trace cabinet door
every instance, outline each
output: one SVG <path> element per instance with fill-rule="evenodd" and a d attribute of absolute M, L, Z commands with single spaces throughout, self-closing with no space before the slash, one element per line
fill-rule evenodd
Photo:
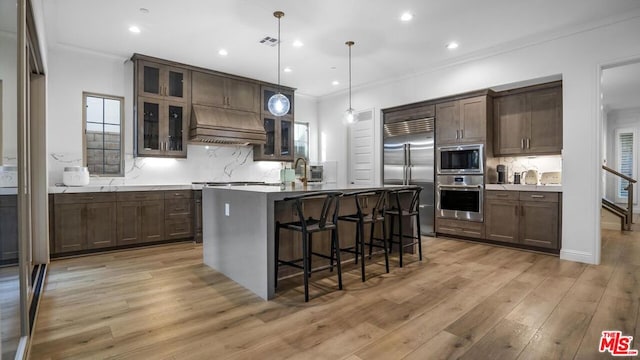
<path fill-rule="evenodd" d="M 558 203 L 553 202 L 531 201 L 520 201 L 520 243 L 527 245 L 554 249 L 558 249 L 558 222 L 559 208 Z"/>
<path fill-rule="evenodd" d="M 494 155 L 517 154 L 521 154 L 525 152 L 524 145 L 524 139 L 528 137 L 529 126 L 527 98 L 526 94 L 515 94 L 494 99 Z"/>
<path fill-rule="evenodd" d="M 112 202 L 107 202 L 105 203 L 91 203 L 86 205 L 86 222 L 87 244 L 87 248 L 91 249 L 107 247 L 111 247 L 116 245 L 116 230 L 117 226 L 116 213 L 116 203 Z"/>
<path fill-rule="evenodd" d="M 530 108 L 530 131 L 529 140 L 527 143 L 527 152 L 532 153 L 546 154 L 550 153 L 555 154 L 560 154 L 562 149 L 562 88 L 552 88 L 533 92 L 528 94 L 528 100 Z"/>
<path fill-rule="evenodd" d="M 518 243 L 519 227 L 519 201 L 515 200 L 487 200 L 485 206 L 485 230 L 486 238 L 492 240 L 513 243 Z"/>
<path fill-rule="evenodd" d="M 137 79 L 138 89 L 138 95 L 153 98 L 162 98 L 164 88 L 162 77 L 164 73 L 161 65 L 155 63 L 144 61 L 138 61 Z"/>
<path fill-rule="evenodd" d="M 456 143 L 459 141 L 460 119 L 460 110 L 458 101 L 455 101 L 436 105 L 436 143 L 439 144 Z"/>
<path fill-rule="evenodd" d="M 117 245 L 128 245 L 141 242 L 140 213 L 140 206 L 138 201 L 131 201 L 127 202 L 117 202 Z"/>
<path fill-rule="evenodd" d="M 7 202 L 12 204 L 1 204 L 5 201 L 0 201 L 0 259 L 4 265 L 4 263 L 17 263 L 18 259 L 18 227 L 16 195 L 3 196 L 3 198 L 13 197 Z"/>
<path fill-rule="evenodd" d="M 186 143 L 188 139 L 188 128 L 189 110 L 184 103 L 165 102 L 163 106 L 161 126 L 162 141 L 161 146 L 164 155 L 175 157 L 187 157 L 187 148 Z"/>
<path fill-rule="evenodd" d="M 138 131 L 137 152 L 141 155 L 161 155 L 163 142 L 162 135 L 163 131 L 161 130 L 162 122 L 162 111 L 163 102 L 155 99 L 139 97 L 137 110 L 138 124 Z"/>
<path fill-rule="evenodd" d="M 151 242 L 164 240 L 164 221 L 165 217 L 164 206 L 164 200 L 153 200 L 149 201 L 140 201 L 140 214 L 141 242 Z"/>
<path fill-rule="evenodd" d="M 191 71 L 176 67 L 164 66 L 162 70 L 164 86 L 164 96 L 171 101 L 186 102 L 189 97 L 191 88 L 190 83 Z"/>
<path fill-rule="evenodd" d="M 227 103 L 227 99 L 225 91 L 225 78 L 210 74 L 194 71 L 192 74 L 192 86 L 193 90 L 192 97 L 192 103 L 195 104 L 222 107 L 226 107 Z"/>
<path fill-rule="evenodd" d="M 486 103 L 487 99 L 485 96 L 471 98 L 459 100 L 460 112 L 460 142 L 467 143 L 482 143 L 486 141 L 487 117 L 487 107 Z"/>
<path fill-rule="evenodd" d="M 260 97 L 258 85 L 254 83 L 232 79 L 227 79 L 226 85 L 227 95 L 227 105 L 233 109 L 254 112 L 259 112 L 259 101 Z"/>
<path fill-rule="evenodd" d="M 263 120 L 266 133 L 266 142 L 261 148 L 261 155 L 265 157 L 272 157 L 276 155 L 276 122 L 275 118 L 265 117 Z"/>
<path fill-rule="evenodd" d="M 280 122 L 279 141 L 280 147 L 279 154 L 282 160 L 286 160 L 288 157 L 292 161 L 294 160 L 293 149 L 293 133 L 294 129 L 292 121 L 283 119 L 278 122 Z"/>
<path fill-rule="evenodd" d="M 86 204 L 60 204 L 55 206 L 55 243 L 56 253 L 62 253 L 83 250 L 87 249 L 86 216 Z"/>

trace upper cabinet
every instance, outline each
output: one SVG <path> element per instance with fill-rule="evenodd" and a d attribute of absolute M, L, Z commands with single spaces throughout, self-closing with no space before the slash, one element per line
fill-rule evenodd
<path fill-rule="evenodd" d="M 442 103 L 436 104 L 436 141 L 438 145 L 453 144 L 485 143 L 487 139 L 487 117 L 489 113 L 487 95 L 479 96 Z"/>
<path fill-rule="evenodd" d="M 205 105 L 257 113 L 260 111 L 260 85 L 256 83 L 202 72 L 194 71 L 192 81 L 193 87 L 192 104 Z"/>
<path fill-rule="evenodd" d="M 183 158 L 187 156 L 188 126 L 191 102 L 191 70 L 177 66 L 171 66 L 161 63 L 151 61 L 134 56 L 136 63 L 136 119 L 137 135 L 136 142 L 137 156 L 150 156 Z"/>
<path fill-rule="evenodd" d="M 262 97 L 261 116 L 266 133 L 266 145 L 254 145 L 254 160 L 259 161 L 286 161 L 291 162 L 295 160 L 294 155 L 294 96 L 293 92 L 283 90 L 280 92 L 289 99 L 290 105 L 290 111 L 285 115 L 278 117 L 271 114 L 268 109 L 268 101 L 271 96 L 277 93 L 277 89 L 271 87 L 263 86 L 261 90 Z"/>
<path fill-rule="evenodd" d="M 512 155 L 533 155 L 560 154 L 562 149 L 562 89 L 560 81 L 520 91 L 508 92 L 504 96 L 499 96 L 494 99 L 494 152 L 495 156 Z"/>

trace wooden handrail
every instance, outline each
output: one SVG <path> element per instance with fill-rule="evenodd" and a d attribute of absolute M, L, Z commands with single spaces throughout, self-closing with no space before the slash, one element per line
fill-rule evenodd
<path fill-rule="evenodd" d="M 621 173 L 614 170 L 604 165 L 602 165 L 602 169 L 613 174 L 622 178 L 625 180 L 629 181 L 631 183 L 637 183 L 637 180 L 634 179 Z"/>

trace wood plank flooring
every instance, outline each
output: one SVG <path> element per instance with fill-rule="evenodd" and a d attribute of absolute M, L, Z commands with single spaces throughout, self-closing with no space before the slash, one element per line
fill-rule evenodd
<path fill-rule="evenodd" d="M 339 359 L 355 360 L 386 359 L 593 359 L 611 357 L 597 352 L 601 331 L 616 329 L 627 335 L 639 336 L 640 276 L 640 233 L 604 230 L 603 235 L 603 260 L 599 267 L 560 260 L 556 257 L 467 242 L 438 238 L 423 238 L 424 260 L 420 262 L 408 255 L 404 269 L 397 268 L 397 254 L 392 255 L 391 272 L 385 275 L 383 257 L 377 256 L 367 264 L 368 280 L 362 284 L 358 267 L 351 264 L 344 268 L 344 291 L 338 291 L 334 273 L 313 274 L 311 285 L 311 302 L 304 303 L 300 276 L 282 281 L 276 299 L 265 302 L 202 263 L 202 246 L 186 243 L 55 261 L 51 264 L 31 349 L 31 359 Z"/>

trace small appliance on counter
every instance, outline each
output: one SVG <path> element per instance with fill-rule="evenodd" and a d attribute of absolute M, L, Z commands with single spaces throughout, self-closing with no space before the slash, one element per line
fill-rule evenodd
<path fill-rule="evenodd" d="M 65 167 L 63 173 L 63 182 L 65 186 L 85 186 L 89 185 L 90 181 L 89 172 L 87 167 L 75 166 L 70 167 Z"/>
<path fill-rule="evenodd" d="M 308 182 L 323 182 L 324 179 L 323 174 L 323 166 L 321 165 L 310 165 L 309 168 L 307 176 Z"/>
<path fill-rule="evenodd" d="M 531 185 L 537 185 L 538 183 L 539 178 L 538 173 L 536 170 L 529 170 L 522 173 L 522 177 L 524 180 L 524 184 Z"/>
<path fill-rule="evenodd" d="M 503 184 L 507 183 L 506 178 L 506 166 L 501 164 L 499 166 L 498 164 L 496 168 L 498 177 L 497 182 L 499 184 Z"/>
<path fill-rule="evenodd" d="M 561 172 L 559 171 L 555 171 L 551 172 L 544 172 L 541 174 L 540 183 L 543 185 L 560 185 L 562 184 L 561 177 Z"/>

